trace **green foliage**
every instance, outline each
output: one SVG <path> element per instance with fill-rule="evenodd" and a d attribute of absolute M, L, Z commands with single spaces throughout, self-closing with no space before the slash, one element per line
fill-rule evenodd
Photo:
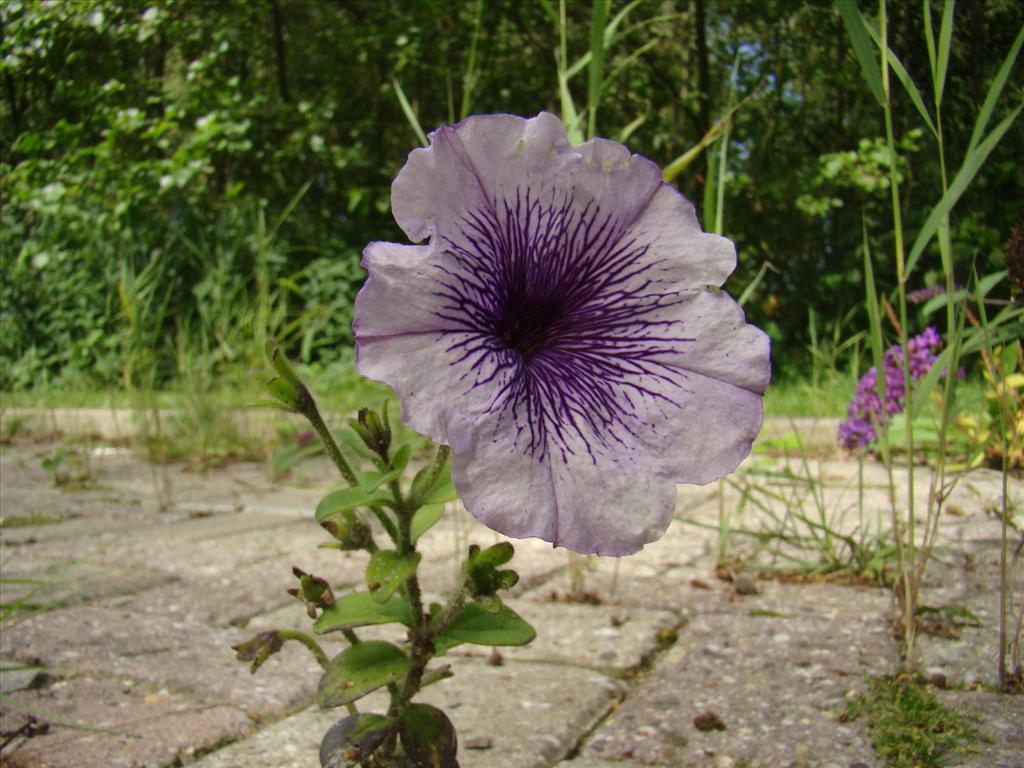
<path fill-rule="evenodd" d="M 383 686 L 401 681 L 413 665 L 413 661 L 398 647 L 383 641 L 364 641 L 345 649 L 331 660 L 319 684 L 316 699 L 320 707 L 325 709 L 350 703 Z"/>
<path fill-rule="evenodd" d="M 841 715 L 842 720 L 852 720 L 863 717 L 867 719 L 869 735 L 877 753 L 892 768 L 929 768 L 946 764 L 953 754 L 964 751 L 977 741 L 978 735 L 974 727 L 960 715 L 948 709 L 921 683 L 903 676 L 869 678 L 867 693 L 847 706 Z"/>
<path fill-rule="evenodd" d="M 398 588 L 402 586 L 416 570 L 421 560 L 421 555 L 417 552 L 402 555 L 392 550 L 379 550 L 372 555 L 366 570 L 366 581 L 370 593 L 376 601 L 383 603 L 388 601 Z"/>
<path fill-rule="evenodd" d="M 491 613 L 476 603 L 470 603 L 462 608 L 448 626 L 439 636 L 439 642 L 450 641 L 465 642 L 490 646 L 513 646 L 524 645 L 532 641 L 536 635 L 535 630 L 515 612 L 506 606 L 502 606 L 497 613 Z"/>
<path fill-rule="evenodd" d="M 874 56 L 872 5 L 742 1 L 702 3 L 703 18 L 690 0 L 570 2 L 399 0 L 394 3 L 213 3 L 13 0 L 2 5 L 0 132 L 3 226 L 0 232 L 0 387 L 162 385 L 196 367 L 220 371 L 254 364 L 267 325 L 295 358 L 324 367 L 350 355 L 352 301 L 362 277 L 358 256 L 368 240 L 400 238 L 388 211 L 390 181 L 417 140 L 406 112 L 426 130 L 472 111 L 528 113 L 580 104 L 574 131 L 618 137 L 664 166 L 693 148 L 736 103 L 724 133 L 729 162 L 717 187 L 741 260 L 732 286 L 751 285 L 765 261 L 775 265 L 747 298 L 748 318 L 770 331 L 776 371 L 796 377 L 807 363 L 807 325 L 791 307 L 809 304 L 824 316 L 855 308 L 861 276 L 859 217 L 880 217 L 887 158 L 879 153 L 877 107 L 845 39 L 844 16 L 866 14 L 861 47 Z M 1009 224 L 1024 215 L 1024 171 L 1014 156 L 1022 128 L 1004 121 L 1022 93 L 1021 71 L 1008 57 L 1024 18 L 1019 2 L 960 3 L 922 37 L 920 4 L 891 4 L 889 47 L 900 55 L 897 76 L 922 86 L 941 73 L 943 139 L 949 158 L 967 158 L 970 188 L 950 187 L 955 267 L 994 271 Z M 909 234 L 920 229 L 943 184 L 931 145 L 936 110 L 910 90 L 893 98 L 895 131 L 902 143 L 920 124 L 928 128 L 913 159 L 898 160 Z M 702 201 L 707 170 L 698 153 L 676 183 L 692 200 Z M 940 273 L 922 261 L 916 281 L 934 285 Z M 870 245 L 882 252 L 889 237 L 883 228 Z M 888 265 L 875 276 L 880 286 L 893 283 Z M 985 142 L 1002 127 L 1008 134 L 994 147 Z M 522 61 L 551 61 L 551 67 L 523 67 Z M 913 254 L 935 248 L 927 235 Z M 985 120 L 974 121 L 981 93 Z"/>
<path fill-rule="evenodd" d="M 401 623 L 411 626 L 413 622 L 412 615 L 407 603 L 401 598 L 396 596 L 382 603 L 368 593 L 357 593 L 353 592 L 337 600 L 334 605 L 324 610 L 313 626 L 318 634 L 370 625 L 393 623 Z"/>

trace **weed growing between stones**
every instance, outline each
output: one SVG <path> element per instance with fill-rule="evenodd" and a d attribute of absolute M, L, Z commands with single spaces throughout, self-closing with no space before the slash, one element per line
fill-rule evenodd
<path fill-rule="evenodd" d="M 981 277 L 974 273 L 969 290 L 959 289 L 955 274 L 951 212 L 994 148 L 1014 123 L 1024 106 L 1018 103 L 990 130 L 989 124 L 1024 41 L 1024 28 L 1018 33 L 980 107 L 959 169 L 949 179 L 947 148 L 943 133 L 942 109 L 954 24 L 954 2 L 945 2 L 936 35 L 929 3 L 923 6 L 922 23 L 931 77 L 930 106 L 889 44 L 886 0 L 878 0 L 877 27 L 862 15 L 855 2 L 840 0 L 839 9 L 861 71 L 883 114 L 889 160 L 887 186 L 891 194 L 892 265 L 885 265 L 869 248 L 868 215 L 862 217 L 865 303 L 869 322 L 867 332 L 875 374 L 862 380 L 839 437 L 847 446 L 874 444 L 887 470 L 890 519 L 898 569 L 895 593 L 904 656 L 910 668 L 916 664 L 915 646 L 919 594 L 935 543 L 942 510 L 957 481 L 949 455 L 956 407 L 955 372 L 970 354 L 979 353 L 988 363 L 994 347 L 1021 338 L 1024 308 L 1019 301 L 991 300 L 987 294 L 1008 276 L 1004 271 Z M 895 76 L 933 138 L 942 173 L 938 199 L 909 247 L 905 245 L 899 147 L 894 131 Z M 923 280 L 922 262 L 933 239 L 937 242 L 939 261 L 931 267 L 942 279 L 921 312 L 926 317 L 943 309 L 945 328 L 911 338 L 908 304 L 916 298 L 909 289 L 913 280 Z M 1007 533 L 1004 525 L 998 673 L 1000 687 L 1007 684 L 1009 584 L 1006 574 Z M 934 444 L 932 472 L 923 511 L 915 498 L 915 455 L 923 442 Z M 1004 438 L 996 441 L 1006 456 L 1010 451 L 1012 428 L 1004 406 L 993 424 Z M 875 268 L 895 266 L 896 289 L 887 294 L 876 287 Z M 898 488 L 893 469 L 897 452 L 909 455 L 905 487 Z M 924 420 L 926 403 L 937 399 L 940 413 L 934 421 Z M 883 324 L 886 320 L 894 332 L 896 344 L 887 351 Z M 1016 254 L 1012 241 L 1007 248 L 1007 267 L 1016 269 Z M 1002 461 L 1004 510 L 1008 461 Z M 903 410 L 901 422 L 894 415 Z"/>
<path fill-rule="evenodd" d="M 868 692 L 848 704 L 839 715 L 842 722 L 866 718 L 869 736 L 878 755 L 892 768 L 930 768 L 945 764 L 953 754 L 969 750 L 980 738 L 973 724 L 962 716 L 944 706 L 924 684 L 912 676 L 901 675 L 897 676 L 868 678 Z"/>

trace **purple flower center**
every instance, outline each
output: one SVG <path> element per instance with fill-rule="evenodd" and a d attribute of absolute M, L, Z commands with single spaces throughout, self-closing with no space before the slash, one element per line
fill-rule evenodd
<path fill-rule="evenodd" d="M 678 323 L 658 318 L 662 309 L 683 299 L 662 276 L 663 264 L 645 257 L 650 247 L 624 235 L 626 227 L 612 215 L 603 214 L 596 205 L 578 206 L 569 194 L 560 202 L 544 205 L 528 194 L 517 193 L 514 199 L 464 215 L 459 237 L 445 240 L 445 252 L 455 264 L 443 269 L 437 316 L 445 321 L 448 350 L 460 353 L 450 362 L 476 372 L 465 380 L 472 386 L 499 384 L 490 411 L 514 422 L 524 451 L 540 461 L 554 448 L 565 459 L 581 445 L 591 455 L 613 444 L 621 446 L 636 432 L 637 405 L 644 398 L 674 409 L 678 404 L 663 393 L 664 385 L 681 388 L 678 372 L 669 372 L 660 360 L 688 338 L 680 337 Z"/>
<path fill-rule="evenodd" d="M 497 324 L 497 336 L 509 349 L 514 350 L 528 363 L 535 354 L 556 345 L 559 337 L 559 323 L 564 317 L 564 308 L 555 302 L 526 296 L 520 297 L 512 296 L 504 308 Z"/>

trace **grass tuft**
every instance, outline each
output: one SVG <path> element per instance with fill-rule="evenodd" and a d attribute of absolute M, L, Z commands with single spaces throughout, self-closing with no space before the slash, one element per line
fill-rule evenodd
<path fill-rule="evenodd" d="M 930 768 L 944 764 L 952 754 L 969 750 L 979 741 L 979 734 L 971 722 L 943 705 L 928 688 L 907 675 L 868 678 L 868 692 L 847 705 L 840 715 L 840 720 L 846 722 L 863 717 L 867 719 L 868 733 L 877 754 L 889 768 Z"/>

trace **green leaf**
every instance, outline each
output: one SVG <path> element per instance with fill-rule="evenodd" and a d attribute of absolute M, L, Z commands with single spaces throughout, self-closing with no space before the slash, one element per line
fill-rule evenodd
<path fill-rule="evenodd" d="M 568 64 L 566 32 L 567 28 L 566 17 L 566 0 L 559 0 L 559 22 L 560 50 L 557 73 L 562 112 L 562 121 L 566 128 L 567 137 L 571 145 L 575 146 L 583 142 L 583 136 L 579 126 L 579 119 L 568 84 L 569 77 L 567 73 Z"/>
<path fill-rule="evenodd" d="M 330 727 L 322 740 L 319 753 L 321 765 L 343 765 L 352 765 L 344 757 L 345 751 L 354 747 L 363 755 L 370 755 L 387 738 L 390 721 L 385 717 L 378 714 L 361 713 L 349 715 Z"/>
<path fill-rule="evenodd" d="M 950 53 L 953 26 L 954 0 L 945 0 L 938 44 L 937 60 L 935 70 L 935 100 L 937 105 L 941 103 Z"/>
<path fill-rule="evenodd" d="M 319 706 L 324 709 L 348 704 L 383 686 L 401 681 L 415 663 L 400 649 L 391 643 L 380 641 L 365 641 L 344 650 L 330 661 L 319 683 L 316 699 Z"/>
<path fill-rule="evenodd" d="M 869 338 L 873 361 L 877 371 L 883 370 L 883 363 L 884 353 L 879 302 L 874 277 L 872 259 L 867 234 L 866 219 L 862 213 L 862 245 L 864 257 L 864 268 L 866 299 L 866 303 L 869 325 Z M 879 400 L 885 402 L 885 376 L 876 376 L 876 387 Z"/>
<path fill-rule="evenodd" d="M 921 94 L 908 73 L 893 51 L 889 47 L 888 56 L 888 62 L 907 92 L 922 118 L 933 135 L 938 136 L 938 132 L 924 104 Z M 864 25 L 877 48 L 881 50 L 881 39 L 878 32 L 869 24 Z"/>
<path fill-rule="evenodd" d="M 414 574 L 422 556 L 416 552 L 410 553 L 404 556 L 393 550 L 379 550 L 372 555 L 366 570 L 366 579 L 370 592 L 375 600 L 382 603 L 388 601 L 397 589 L 403 585 L 408 578 Z"/>
<path fill-rule="evenodd" d="M 371 471 L 363 473 L 360 478 L 360 487 L 369 492 L 374 491 L 381 486 L 389 483 L 401 477 L 404 468 L 400 469 L 393 469 L 386 472 L 377 472 Z"/>
<path fill-rule="evenodd" d="M 514 546 L 509 542 L 503 541 L 479 552 L 473 559 L 475 565 L 484 565 L 494 567 L 500 566 L 510 562 L 514 555 Z"/>
<path fill-rule="evenodd" d="M 414 513 L 411 523 L 410 534 L 410 539 L 414 543 L 428 530 L 436 524 L 443 517 L 444 507 L 441 503 L 424 505 Z"/>
<path fill-rule="evenodd" d="M 318 504 L 315 515 L 318 524 L 330 517 L 362 506 L 369 506 L 386 502 L 390 500 L 390 495 L 385 492 L 377 492 L 369 491 L 361 487 L 352 487 L 329 493 Z"/>
<path fill-rule="evenodd" d="M 454 727 L 443 711 L 428 704 L 412 704 L 402 709 L 399 714 L 400 720 L 399 732 L 402 745 L 407 755 L 416 768 L 458 768 L 457 754 L 457 739 Z"/>
<path fill-rule="evenodd" d="M 458 494 L 449 476 L 446 478 L 442 478 L 430 493 L 424 500 L 423 504 L 442 504 L 457 500 Z"/>
<path fill-rule="evenodd" d="M 367 592 L 349 593 L 337 600 L 334 605 L 324 610 L 313 626 L 316 634 L 322 634 L 365 626 L 392 623 L 401 623 L 411 627 L 414 622 L 410 608 L 401 597 L 395 596 L 383 603 L 376 600 Z"/>
<path fill-rule="evenodd" d="M 933 209 L 916 237 L 908 257 L 905 272 L 909 275 L 942 222 L 948 215 L 965 191 L 992 151 L 1020 113 L 1024 105 L 1019 105 L 999 124 L 985 140 L 970 152 L 946 192 Z"/>
<path fill-rule="evenodd" d="M 966 154 L 970 156 L 980 142 L 999 97 L 1003 89 L 1024 41 L 1024 27 L 1023 25 L 990 86 L 975 124 Z"/>
<path fill-rule="evenodd" d="M 593 6 L 590 48 L 591 60 L 588 72 L 588 125 L 587 138 L 593 138 L 596 133 L 596 121 L 598 108 L 601 100 L 602 91 L 605 45 L 605 37 L 604 33 L 608 15 L 609 5 L 609 0 L 593 0 Z"/>
<path fill-rule="evenodd" d="M 428 146 L 429 142 L 412 107 L 408 101 L 397 79 L 393 78 L 392 83 L 401 108 L 406 118 L 418 139 L 423 146 Z"/>
<path fill-rule="evenodd" d="M 504 605 L 497 614 L 490 614 L 476 603 L 469 603 L 459 613 L 450 624 L 438 637 L 488 646 L 513 646 L 524 645 L 532 641 L 536 635 L 534 628 L 511 609 Z"/>
<path fill-rule="evenodd" d="M 838 5 L 845 28 L 853 46 L 855 55 L 861 66 L 865 78 L 875 98 L 879 104 L 884 106 L 886 102 L 883 91 L 881 73 L 879 62 L 874 59 L 873 48 L 867 30 L 867 23 L 856 6 L 854 0 L 838 0 Z"/>
<path fill-rule="evenodd" d="M 391 461 L 391 465 L 392 469 L 401 473 L 405 471 L 412 453 L 412 445 L 407 442 L 394 451 Z"/>
<path fill-rule="evenodd" d="M 501 598 L 496 595 L 478 597 L 476 603 L 488 614 L 495 615 L 499 613 L 503 605 Z"/>
<path fill-rule="evenodd" d="M 937 70 L 936 51 L 933 27 L 931 19 L 931 0 L 922 0 L 922 5 L 924 29 L 924 33 L 929 60 L 929 63 L 933 81 L 933 91 L 936 95 L 936 104 L 941 103 L 941 98 L 938 97 L 939 89 L 939 85 L 936 78 Z"/>

